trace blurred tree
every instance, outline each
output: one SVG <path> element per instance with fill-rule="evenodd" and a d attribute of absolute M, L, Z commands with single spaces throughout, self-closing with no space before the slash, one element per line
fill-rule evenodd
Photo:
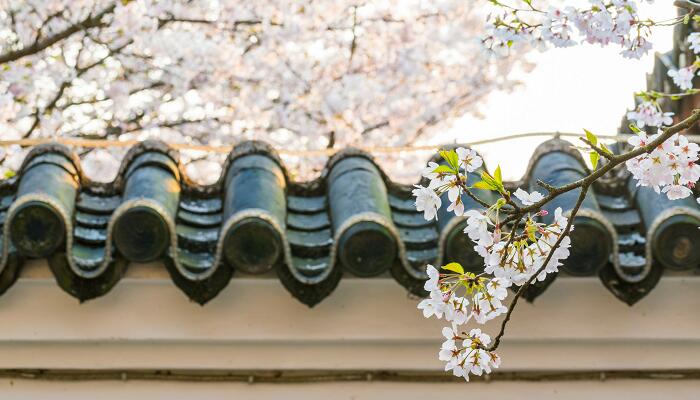
<path fill-rule="evenodd" d="M 507 74 L 521 59 L 492 57 L 483 51 L 480 38 L 484 31 L 485 17 L 471 2 L 460 0 L 386 1 L 262 1 L 170 0 L 166 1 L 0 0 L 0 138 L 5 139 L 34 137 L 157 138 L 168 141 L 221 145 L 252 138 L 265 140 L 279 148 L 314 149 L 352 145 L 406 145 L 443 128 L 459 115 L 478 112 L 477 105 L 492 91 L 512 86 Z M 110 180 L 122 150 L 95 150 L 86 155 L 87 171 L 98 180 Z M 22 157 L 19 148 L 5 150 L 6 167 L 15 168 Z M 197 179 L 208 180 L 212 167 L 203 164 L 190 170 Z M 323 161 L 298 163 L 303 176 Z M 185 153 L 185 161 L 212 155 Z"/>

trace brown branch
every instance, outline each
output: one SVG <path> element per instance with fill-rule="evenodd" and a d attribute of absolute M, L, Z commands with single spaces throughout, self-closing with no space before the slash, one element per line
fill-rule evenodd
<path fill-rule="evenodd" d="M 41 120 L 41 115 L 47 113 L 55 108 L 65 92 L 65 90 L 72 86 L 72 80 L 67 80 L 62 82 L 56 94 L 43 110 L 39 110 L 38 106 L 34 113 L 34 120 L 28 130 L 24 133 L 23 138 L 28 138 L 39 125 Z M 76 78 L 81 76 L 90 70 L 104 63 L 109 58 L 118 53 L 130 44 L 132 42 L 129 41 L 123 45 L 109 51 L 108 54 L 96 61 L 83 67 L 78 66 L 77 62 L 83 49 L 81 48 L 76 59 Z"/>
<path fill-rule="evenodd" d="M 609 160 L 612 160 L 613 156 L 612 154 L 603 150 L 597 146 L 592 144 L 588 139 L 581 137 L 582 138 L 578 138 L 585 143 L 593 150 L 601 156 Z"/>
<path fill-rule="evenodd" d="M 357 10 L 358 6 L 353 6 L 352 22 L 352 26 L 351 30 L 352 38 L 350 46 L 348 61 L 348 70 L 351 70 L 352 66 L 352 62 L 357 46 L 357 34 L 356 30 L 357 26 Z"/>
<path fill-rule="evenodd" d="M 675 0 L 673 4 L 677 7 L 686 9 L 692 12 L 696 12 L 700 11 L 700 4 L 687 0 Z"/>
<path fill-rule="evenodd" d="M 491 205 L 476 196 L 469 188 L 469 187 L 464 186 L 463 189 L 467 195 L 479 204 L 487 209 L 488 209 L 492 206 Z"/>
<path fill-rule="evenodd" d="M 564 238 L 569 235 L 574 219 L 578 211 L 584 200 L 590 184 L 589 182 L 581 187 L 581 191 L 576 203 L 569 216 L 567 224 L 564 230 L 550 250 L 543 264 L 530 278 L 526 283 L 522 285 L 516 293 L 501 324 L 500 331 L 496 336 L 492 345 L 486 350 L 491 351 L 497 349 L 503 336 L 504 336 L 506 327 L 517 304 L 519 299 L 523 294 L 529 285 L 535 281 L 540 273 L 544 271 L 551 260 L 556 250 L 560 245 Z"/>
<path fill-rule="evenodd" d="M 115 5 L 113 4 L 94 15 L 90 15 L 81 21 L 70 26 L 54 35 L 41 40 L 36 41 L 31 45 L 14 51 L 10 51 L 0 55 L 0 64 L 3 64 L 14 61 L 26 56 L 38 53 L 47 48 L 79 32 L 101 25 L 103 17 L 113 12 Z"/>
<path fill-rule="evenodd" d="M 214 121 L 219 122 L 219 119 L 214 117 L 209 118 L 205 118 L 194 120 L 181 119 L 181 120 L 161 122 L 150 126 L 142 126 L 138 124 L 138 120 L 132 120 L 128 122 L 133 123 L 137 125 L 136 126 L 125 130 L 121 130 L 120 134 L 123 133 L 128 133 L 140 131 L 145 129 L 160 128 L 173 128 L 185 125 L 195 124 L 202 123 L 208 121 Z M 143 118 L 146 115 L 139 114 L 140 116 L 139 120 Z"/>
<path fill-rule="evenodd" d="M 569 184 L 558 187 L 551 186 L 539 181 L 537 182 L 548 190 L 548 194 L 541 201 L 526 207 L 521 207 L 519 212 L 515 213 L 504 220 L 503 224 L 512 221 L 520 221 L 524 213 L 537 210 L 558 196 L 569 191 L 580 188 L 581 190 L 575 205 L 569 215 L 566 227 L 550 250 L 543 264 L 516 293 L 501 324 L 500 330 L 491 346 L 485 349 L 490 352 L 497 349 L 504 334 L 506 327 L 517 304 L 519 299 L 527 288 L 547 266 L 564 238 L 569 235 L 573 222 L 589 188 L 596 180 L 615 167 L 637 156 L 651 152 L 675 134 L 688 129 L 700 120 L 700 109 L 694 109 L 690 116 L 677 124 L 667 128 L 657 138 L 645 145 L 623 154 L 607 157 L 609 162 L 585 177 Z"/>
<path fill-rule="evenodd" d="M 700 120 L 700 109 L 694 109 L 690 116 L 677 124 L 667 128 L 654 140 L 645 145 L 623 154 L 610 156 L 608 163 L 597 169 L 587 176 L 578 180 L 562 186 L 556 187 L 538 181 L 539 185 L 547 189 L 548 195 L 538 202 L 526 207 L 521 207 L 521 212 L 529 212 L 538 210 L 547 203 L 559 195 L 581 187 L 585 184 L 589 184 L 598 179 L 615 167 L 629 160 L 645 153 L 649 153 L 668 139 L 675 134 L 686 130 Z M 508 217 L 512 220 L 514 216 Z M 505 222 L 510 222 L 507 218 Z"/>
<path fill-rule="evenodd" d="M 389 126 L 389 121 L 384 121 L 371 125 L 363 129 L 360 135 L 363 136 L 375 130 L 380 129 L 384 127 Z"/>

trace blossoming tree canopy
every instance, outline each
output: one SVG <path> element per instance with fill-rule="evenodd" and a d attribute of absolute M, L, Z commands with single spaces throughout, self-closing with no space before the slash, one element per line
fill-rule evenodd
<path fill-rule="evenodd" d="M 252 138 L 266 140 L 278 148 L 317 149 L 357 144 L 406 145 L 445 127 L 454 118 L 475 110 L 479 102 L 492 91 L 509 87 L 508 71 L 518 64 L 517 59 L 501 60 L 482 56 L 479 37 L 483 34 L 484 9 L 464 1 L 376 1 L 294 2 L 269 0 L 244 3 L 224 0 L 40 1 L 3 1 L 0 10 L 0 117 L 3 139 L 54 137 L 129 139 L 157 138 L 173 142 L 220 145 Z M 88 173 L 99 180 L 110 180 L 119 151 L 95 150 L 89 158 Z M 6 167 L 17 168 L 18 148 L 5 149 Z M 195 163 L 193 177 L 207 180 L 197 172 L 212 167 Z M 201 153 L 183 154 L 185 161 L 209 156 Z"/>
<path fill-rule="evenodd" d="M 474 244 L 474 249 L 483 259 L 483 272 L 479 274 L 466 271 L 459 263 L 452 262 L 438 268 L 428 265 L 426 269 L 427 280 L 424 288 L 428 296 L 417 305 L 425 317 L 444 318 L 451 325 L 443 329 L 444 340 L 437 357 L 446 363 L 445 370 L 469 381 L 470 374 L 481 375 L 499 367 L 501 360 L 495 352 L 518 300 L 528 286 L 554 273 L 570 253 L 572 223 L 592 184 L 615 167 L 624 164 L 638 186 L 647 186 L 673 200 L 690 197 L 700 177 L 699 155 L 700 147 L 681 134 L 700 120 L 700 110 L 695 109 L 689 117 L 673 125 L 673 113 L 663 111 L 659 103 L 662 98 L 676 99 L 698 93 L 692 82 L 700 65 L 698 57 L 686 67 L 668 70 L 668 75 L 680 91 L 676 93 L 640 92 L 638 107 L 627 114 L 631 130 L 637 134 L 629 139 L 631 150 L 615 154 L 586 129 L 582 139 L 593 170 L 581 179 L 559 186 L 538 182 L 546 195 L 536 191 L 528 192 L 518 187 L 512 194 L 502 183 L 500 166 L 492 174 L 484 170 L 475 175 L 483 160 L 472 150 L 461 148 L 441 151 L 441 164 L 431 162 L 422 174 L 427 186 L 415 185 L 416 209 L 423 212 L 426 219 L 436 218 L 447 194 L 447 210 L 466 219 L 465 232 Z M 647 37 L 652 28 L 659 25 L 700 22 L 700 18 L 692 15 L 700 9 L 700 4 L 679 0 L 675 4 L 690 11 L 670 21 L 655 21 L 638 16 L 637 2 L 632 0 L 590 0 L 587 6 L 578 8 L 525 0 L 507 1 L 489 0 L 496 11 L 487 18 L 488 30 L 482 41 L 486 50 L 498 56 L 507 56 L 529 48 L 569 47 L 583 42 L 621 46 L 621 56 L 637 58 L 653 48 Z M 556 208 L 552 222 L 545 224 L 539 219 L 547 213 L 542 207 L 558 196 L 573 190 L 580 191 L 576 202 L 568 211 Z M 464 326 L 470 323 L 482 324 L 503 315 L 500 329 L 494 340 L 478 328 L 467 331 Z M 697 55 L 700 51 L 700 35 L 692 32 L 687 38 L 687 48 Z M 498 193 L 497 201 L 490 203 L 481 199 L 474 188 Z M 465 210 L 463 196 L 468 196 L 482 208 Z M 503 304 L 511 286 L 519 286 L 508 307 Z"/>

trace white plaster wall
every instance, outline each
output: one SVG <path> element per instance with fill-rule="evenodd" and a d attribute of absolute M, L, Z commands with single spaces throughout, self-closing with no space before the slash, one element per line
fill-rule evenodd
<path fill-rule="evenodd" d="M 312 310 L 293 299 L 275 278 L 237 278 L 214 300 L 203 307 L 189 301 L 171 282 L 160 265 L 138 265 L 105 297 L 81 304 L 60 290 L 43 263 L 32 263 L 20 279 L 0 300 L 0 369 L 27 368 L 53 369 L 240 370 L 351 370 L 440 371 L 441 363 L 435 358 L 440 342 L 440 323 L 423 319 L 415 308 L 416 302 L 393 279 L 343 279 L 336 292 Z M 559 278 L 534 305 L 523 303 L 515 314 L 500 352 L 504 371 L 629 370 L 700 369 L 700 277 L 664 277 L 654 292 L 631 308 L 614 298 L 596 278 Z M 670 398 L 700 398 L 699 381 L 649 380 L 621 380 L 547 383 L 497 382 L 465 385 L 426 383 L 341 383 L 267 384 L 146 382 L 142 381 L 54 382 L 18 379 L 0 379 L 0 398 L 35 398 L 46 392 L 57 398 L 80 398 L 100 393 L 100 398 L 155 398 L 149 394 L 167 391 L 169 398 L 214 398 L 235 394 L 258 399 L 286 397 L 325 398 L 329 395 L 340 398 L 422 398 L 435 393 L 477 394 L 495 391 L 502 398 L 619 398 L 620 394 L 637 399 L 665 398 L 660 393 L 674 394 Z"/>
<path fill-rule="evenodd" d="M 440 384 L 432 383 L 324 383 L 283 385 L 232 383 L 119 382 L 40 382 L 16 380 L 12 382 L 0 380 L 0 392 L 4 398 L 20 400 L 52 399 L 71 400 L 122 399 L 166 399 L 170 400 L 235 399 L 275 400 L 286 399 L 325 400 L 377 400 L 392 399 L 409 400 L 448 399 L 549 400 L 559 399 L 576 400 L 632 399 L 637 400 L 658 400 L 663 399 L 684 400 L 699 399 L 700 385 L 697 381 L 646 381 L 626 380 L 603 382 L 562 382 L 536 383 L 516 382 L 463 384 L 459 383 Z"/>

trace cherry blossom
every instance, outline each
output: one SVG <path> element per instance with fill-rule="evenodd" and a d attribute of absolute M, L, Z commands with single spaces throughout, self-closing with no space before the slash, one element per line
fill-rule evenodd
<path fill-rule="evenodd" d="M 437 209 L 441 206 L 441 201 L 438 196 L 447 193 L 449 204 L 446 211 L 453 212 L 459 216 L 463 215 L 465 210 L 463 201 L 464 189 L 469 179 L 467 174 L 475 171 L 483 165 L 483 160 L 474 150 L 460 147 L 446 153 L 449 157 L 443 156 L 446 164 L 440 165 L 431 161 L 422 172 L 423 177 L 430 180 L 428 188 L 416 184 L 412 195 L 416 197 L 417 210 L 425 212 L 425 219 L 430 220 L 437 217 Z"/>
<path fill-rule="evenodd" d="M 418 2 L 383 1 L 291 2 L 275 0 L 240 2 L 221 0 L 141 0 L 121 1 L 49 0 L 45 1 L 1 1 L 0 14 L 0 124 L 3 139 L 66 137 L 130 140 L 156 139 L 185 144 L 232 145 L 247 139 L 265 140 L 277 148 L 319 150 L 356 145 L 403 146 L 444 130 L 465 113 L 478 113 L 477 105 L 492 92 L 514 85 L 507 73 L 520 64 L 521 55 L 516 54 L 507 61 L 480 56 L 479 38 L 483 32 L 483 13 L 469 2 L 433 0 Z M 284 160 L 298 179 L 307 179 L 318 173 L 326 161 L 326 157 Z M 215 153 L 188 160 L 198 162 L 187 170 L 196 181 L 204 184 L 215 167 L 200 160 L 222 161 Z M 88 162 L 87 174 L 101 180 L 114 161 L 98 155 Z M 34 46 L 52 38 L 61 39 L 44 46 Z M 120 161 L 124 152 L 109 152 Z"/>
<path fill-rule="evenodd" d="M 589 0 L 590 7 L 576 8 L 571 6 L 559 7 L 551 6 L 546 10 L 537 7 L 536 2 L 521 0 L 508 4 L 497 1 L 492 2 L 495 10 L 491 13 L 491 17 L 487 22 L 487 33 L 482 40 L 484 47 L 498 56 L 508 56 L 515 53 L 512 49 L 514 43 L 517 49 L 528 46 L 542 51 L 549 47 L 570 47 L 583 42 L 604 46 L 613 44 L 620 46 L 622 56 L 628 58 L 640 58 L 652 48 L 652 44 L 648 41 L 649 30 L 655 23 L 638 15 L 637 0 L 614 0 L 605 2 L 600 0 Z"/>
<path fill-rule="evenodd" d="M 687 90 L 693 88 L 692 80 L 695 74 L 695 69 L 694 65 L 689 67 L 682 68 L 676 69 L 669 69 L 668 76 L 672 78 L 674 83 L 683 90 Z"/>
<path fill-rule="evenodd" d="M 523 205 L 532 205 L 544 199 L 544 196 L 540 193 L 536 191 L 529 193 L 520 188 L 518 188 L 514 193 L 515 197 L 521 201 Z"/>
<path fill-rule="evenodd" d="M 438 358 L 445 362 L 445 370 L 468 380 L 470 375 L 481 375 L 500 365 L 500 357 L 489 347 L 490 337 L 473 328 L 468 335 L 461 331 L 463 326 L 471 323 L 482 325 L 510 311 L 505 303 L 508 296 L 508 288 L 513 285 L 524 286 L 535 280 L 543 281 L 550 273 L 556 273 L 563 260 L 569 257 L 571 242 L 568 232 L 573 228 L 561 208 L 556 208 L 551 222 L 543 223 L 538 218 L 547 215 L 543 210 L 534 210 L 534 206 L 545 199 L 544 195 L 536 191 L 529 193 L 518 187 L 514 195 L 528 211 L 522 223 L 508 224 L 501 221 L 500 213 L 504 206 L 514 210 L 518 207 L 511 199 L 511 194 L 502 184 L 500 167 L 492 174 L 481 169 L 479 181 L 473 182 L 474 176 L 483 165 L 483 161 L 475 151 L 464 148 L 440 151 L 443 163 L 431 162 L 422 172 L 423 178 L 430 180 L 426 187 L 417 185 L 414 191 L 418 211 L 424 211 L 426 220 L 432 220 L 440 206 L 439 196 L 446 193 L 450 203 L 446 210 L 464 218 L 466 224 L 464 231 L 474 244 L 474 249 L 484 259 L 483 272 L 478 274 L 467 271 L 459 263 L 451 262 L 439 268 L 427 264 L 424 288 L 428 296 L 416 305 L 426 318 L 435 317 L 451 324 L 442 331 L 446 339 L 439 351 Z M 494 204 L 484 208 L 464 210 L 463 196 L 475 196 L 470 189 L 475 188 L 497 192 L 501 197 Z M 686 140 L 683 144 L 692 152 Z"/>
<path fill-rule="evenodd" d="M 470 210 L 465 213 L 467 219 L 467 224 L 463 231 L 468 235 L 470 239 L 476 243 L 478 247 L 483 248 L 492 244 L 494 240 L 494 235 L 489 230 L 489 225 L 492 225 L 490 218 L 486 213 L 475 210 Z"/>
<path fill-rule="evenodd" d="M 693 32 L 688 35 L 687 40 L 689 47 L 690 50 L 697 54 L 700 53 L 700 32 Z"/>
<path fill-rule="evenodd" d="M 447 209 L 466 220 L 464 231 L 473 242 L 475 251 L 484 259 L 483 273 L 466 272 L 460 264 L 451 262 L 438 269 L 429 265 L 426 272 L 429 278 L 425 287 L 430 296 L 417 305 L 426 317 L 443 318 L 452 324 L 443 329 L 444 341 L 437 356 L 455 376 L 469 380 L 469 376 L 487 373 L 500 365 L 500 359 L 495 352 L 517 299 L 528 285 L 558 271 L 559 267 L 570 255 L 572 225 L 570 219 L 575 217 L 591 185 L 600 174 L 593 174 L 571 184 L 581 189 L 576 205 L 568 212 L 556 207 L 551 222 L 545 223 L 539 218 L 549 214 L 536 208 L 557 196 L 563 189 L 541 184 L 549 195 L 517 188 L 513 194 L 502 182 L 500 167 L 492 173 L 481 170 L 479 182 L 473 182 L 473 176 L 483 164 L 476 153 L 462 148 L 453 151 L 442 151 L 443 164 L 431 163 L 422 173 L 430 182 L 426 189 L 434 191 L 436 196 L 446 193 L 450 203 Z M 589 8 L 551 7 L 545 12 L 528 0 L 523 0 L 514 5 L 492 0 L 492 5 L 499 11 L 490 14 L 482 44 L 487 52 L 503 57 L 517 54 L 530 48 L 567 47 L 583 42 L 602 45 L 619 45 L 623 57 L 639 58 L 653 47 L 647 39 L 650 29 L 658 23 L 639 17 L 635 0 L 589 0 Z M 689 197 L 700 176 L 700 167 L 697 163 L 700 147 L 678 132 L 698 121 L 700 110 L 696 110 L 684 123 L 672 126 L 674 113 L 663 111 L 658 101 L 663 98 L 673 99 L 698 93 L 691 82 L 700 65 L 700 59 L 667 72 L 683 93 L 640 92 L 636 95 L 640 100 L 635 110 L 629 112 L 630 128 L 638 134 L 628 140 L 634 151 L 615 156 L 590 130 L 581 139 L 587 144 L 593 170 L 598 170 L 598 159 L 605 157 L 607 171 L 624 162 L 639 186 L 648 186 L 674 200 Z M 492 347 L 490 337 L 476 328 L 467 332 L 461 325 L 485 323 L 507 313 Z M 471 189 L 489 190 L 498 194 L 498 200 L 490 204 L 478 199 Z M 690 50 L 700 54 L 700 34 L 692 33 L 687 38 Z M 671 20 L 669 24 L 700 22 L 700 17 L 690 14 Z M 504 304 L 512 285 L 520 286 L 509 307 Z M 465 210 L 464 194 L 474 199 L 479 208 Z"/>
<path fill-rule="evenodd" d="M 442 344 L 438 356 L 441 361 L 445 361 L 445 371 L 451 371 L 455 376 L 464 378 L 468 382 L 470 374 L 480 376 L 485 372 L 490 373 L 492 369 L 500 367 L 500 359 L 498 355 L 493 352 L 485 350 L 483 346 L 488 346 L 491 342 L 490 336 L 482 332 L 478 328 L 470 330 L 469 333 L 464 332 L 460 333 L 458 327 L 454 325 L 450 327 L 443 328 L 442 333 L 446 340 Z"/>
<path fill-rule="evenodd" d="M 437 219 L 437 212 L 441 205 L 441 200 L 434 190 L 417 185 L 416 185 L 412 192 L 416 199 L 415 203 L 417 211 L 422 211 L 426 220 L 432 220 L 433 218 Z"/>
<path fill-rule="evenodd" d="M 650 101 L 644 101 L 639 104 L 635 110 L 627 113 L 627 117 L 630 121 L 634 121 L 637 127 L 641 129 L 646 126 L 655 127 L 660 127 L 666 125 L 672 125 L 674 112 L 662 112 L 658 104 Z"/>
<path fill-rule="evenodd" d="M 455 149 L 459 159 L 460 165 L 467 172 L 473 172 L 483 165 L 483 161 L 482 159 L 475 150 L 471 149 L 461 148 L 462 147 Z"/>
<path fill-rule="evenodd" d="M 692 189 L 700 178 L 700 165 L 695 164 L 699 157 L 700 148 L 697 144 L 689 142 L 685 136 L 676 134 L 649 153 L 643 154 L 627 161 L 626 166 L 636 180 L 638 186 L 650 187 L 658 193 L 665 193 L 670 200 L 688 197 L 692 194 Z M 658 137 L 658 135 L 647 136 L 644 132 L 640 132 L 628 140 L 629 144 L 636 148 L 643 146 Z"/>

